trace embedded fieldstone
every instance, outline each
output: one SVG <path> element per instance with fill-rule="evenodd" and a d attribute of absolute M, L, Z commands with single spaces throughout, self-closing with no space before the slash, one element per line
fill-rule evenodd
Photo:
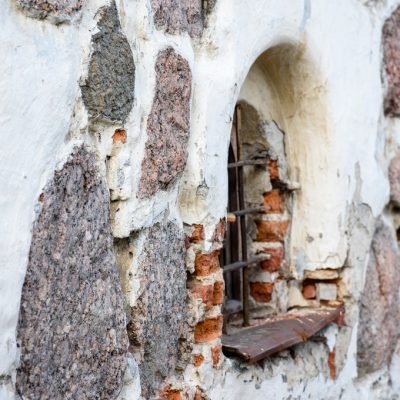
<path fill-rule="evenodd" d="M 358 348 L 357 359 L 358 369 L 361 374 L 373 372 L 389 364 L 396 344 L 399 338 L 400 316 L 399 308 L 400 260 L 400 255 L 396 240 L 390 228 L 381 221 L 378 221 L 371 248 L 369 262 L 367 270 L 366 281 L 360 304 L 360 316 L 358 334 Z"/>
<path fill-rule="evenodd" d="M 383 28 L 383 45 L 384 61 L 387 80 L 387 90 L 384 102 L 384 110 L 386 115 L 393 116 L 400 116 L 400 67 L 399 69 L 400 61 L 400 7 L 398 7 L 386 21 Z"/>
<path fill-rule="evenodd" d="M 187 148 L 189 133 L 191 83 L 192 79 L 190 69 L 186 60 L 171 48 L 159 52 L 155 66 L 156 76 L 156 91 L 151 112 L 148 119 L 147 132 L 147 139 L 144 158 L 142 162 L 142 172 L 139 190 L 139 197 L 149 197 L 161 189 L 167 189 L 170 184 L 176 181 L 177 177 L 181 175 L 185 167 L 187 158 Z"/>
<path fill-rule="evenodd" d="M 398 207 L 400 207 L 400 152 L 398 152 L 395 157 L 391 160 L 389 168 L 389 175 L 390 189 L 391 201 Z"/>
<path fill-rule="evenodd" d="M 134 94 L 135 68 L 132 52 L 129 44 L 126 38 L 121 31 L 115 0 L 110 6 L 102 7 L 99 12 L 100 16 L 97 26 L 99 30 L 92 38 L 92 53 L 89 65 L 88 75 L 84 84 L 81 86 L 83 101 L 88 110 L 91 117 L 95 119 L 103 119 L 113 121 L 125 121 L 133 106 Z"/>
<path fill-rule="evenodd" d="M 139 365 L 142 387 L 142 395 L 147 399 L 152 397 L 156 391 L 160 389 L 164 380 L 169 376 L 173 374 L 179 360 L 181 342 L 185 337 L 187 330 L 187 324 L 185 251 L 184 234 L 172 221 L 167 223 L 158 223 L 148 229 L 139 262 L 139 274 L 141 278 L 141 287 L 143 291 L 131 313 L 131 320 L 128 326 L 128 332 L 132 348 L 141 354 Z"/>
<path fill-rule="evenodd" d="M 122 295 L 116 263 L 112 250 L 112 241 L 109 217 L 109 196 L 107 188 L 97 169 L 95 155 L 82 146 L 75 149 L 61 170 L 55 172 L 54 177 L 40 197 L 41 211 L 33 230 L 29 259 L 22 295 L 17 335 L 21 353 L 20 365 L 17 371 L 16 387 L 20 396 L 25 399 L 113 399 L 121 391 L 127 360 L 128 341 Z"/>
<path fill-rule="evenodd" d="M 48 18 L 51 22 L 59 23 L 70 20 L 72 17 L 80 11 L 84 2 L 83 0 L 16 0 L 17 6 L 23 10 L 30 17 L 41 19 Z"/>

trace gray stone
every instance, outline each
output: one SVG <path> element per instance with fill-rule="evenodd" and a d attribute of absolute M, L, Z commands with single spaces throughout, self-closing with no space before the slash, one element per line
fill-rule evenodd
<path fill-rule="evenodd" d="M 161 189 L 167 189 L 170 184 L 176 181 L 177 177 L 181 175 L 185 167 L 187 158 L 187 148 L 189 133 L 191 84 L 192 80 L 190 68 L 186 60 L 171 48 L 159 52 L 156 63 L 156 91 L 147 127 L 147 139 L 144 158 L 142 162 L 142 172 L 139 190 L 139 197 L 149 197 Z"/>
<path fill-rule="evenodd" d="M 42 19 L 47 18 L 52 22 L 59 23 L 70 20 L 72 17 L 80 11 L 84 2 L 83 0 L 16 0 L 17 5 L 30 17 Z"/>
<path fill-rule="evenodd" d="M 384 102 L 384 110 L 386 115 L 393 116 L 400 116 L 400 68 L 398 67 L 400 64 L 400 7 L 398 7 L 386 21 L 383 27 L 382 37 L 383 43 L 384 62 L 388 87 L 387 90 Z"/>
<path fill-rule="evenodd" d="M 188 32 L 193 37 L 198 37 L 202 34 L 203 26 L 203 19 L 202 0 L 151 0 L 151 4 L 153 11 L 155 24 L 158 29 L 161 29 L 170 34 L 178 34 L 184 32 Z"/>
<path fill-rule="evenodd" d="M 391 160 L 389 168 L 389 175 L 390 189 L 391 201 L 398 207 L 400 207 L 400 152 L 398 152 L 395 157 Z"/>
<path fill-rule="evenodd" d="M 182 231 L 172 222 L 156 224 L 145 232 L 146 236 L 139 262 L 139 273 L 142 279 L 141 286 L 143 291 L 131 313 L 131 320 L 128 325 L 128 332 L 132 348 L 135 353 L 140 353 L 139 367 L 142 384 L 142 395 L 147 399 L 152 397 L 162 386 L 163 381 L 169 376 L 174 374 L 180 355 L 180 346 L 188 330 L 186 323 L 187 319 L 185 251 L 184 236 Z"/>
<path fill-rule="evenodd" d="M 21 352 L 21 361 L 17 373 L 17 391 L 25 399 L 114 399 L 122 388 L 127 362 L 128 341 L 122 295 L 116 263 L 112 250 L 112 241 L 109 217 L 109 194 L 104 181 L 99 174 L 94 153 L 88 151 L 83 146 L 75 149 L 61 170 L 55 172 L 54 177 L 40 197 L 41 211 L 33 230 L 29 259 L 22 295 L 17 336 Z"/>
<path fill-rule="evenodd" d="M 109 7 L 102 7 L 99 12 L 100 16 L 98 26 L 99 32 L 92 36 L 92 53 L 89 65 L 88 75 L 85 83 L 81 87 L 83 99 L 91 117 L 95 119 L 103 119 L 113 121 L 125 121 L 132 109 L 134 97 L 135 67 L 132 52 L 129 44 L 126 38 L 121 31 L 117 10 L 114 0 Z"/>
<path fill-rule="evenodd" d="M 389 364 L 396 344 L 399 337 L 400 318 L 399 309 L 400 255 L 396 240 L 391 229 L 381 221 L 378 222 L 372 243 L 364 290 L 360 302 L 360 313 L 358 335 L 358 344 L 357 363 L 360 374 L 373 372 Z"/>

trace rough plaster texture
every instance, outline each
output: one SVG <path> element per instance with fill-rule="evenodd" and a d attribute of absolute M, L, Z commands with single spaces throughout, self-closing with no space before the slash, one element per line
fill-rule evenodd
<path fill-rule="evenodd" d="M 84 0 L 16 0 L 18 7 L 22 9 L 28 16 L 41 19 L 48 18 L 53 22 L 58 23 L 69 20 L 80 11 L 84 3 Z"/>
<path fill-rule="evenodd" d="M 389 364 L 399 337 L 400 314 L 398 305 L 400 299 L 399 295 L 400 275 L 400 254 L 396 240 L 391 229 L 381 221 L 379 221 L 374 235 L 368 267 L 366 274 L 366 282 L 361 300 L 360 311 L 360 324 L 358 332 L 358 367 L 361 373 L 373 372 Z"/>
<path fill-rule="evenodd" d="M 391 200 L 397 207 L 400 207 L 400 153 L 399 151 L 391 161 L 389 167 L 390 194 Z"/>
<path fill-rule="evenodd" d="M 196 37 L 201 35 L 203 28 L 203 15 L 202 0 L 151 0 L 151 4 L 153 11 L 155 24 L 158 29 L 162 29 L 169 34 L 175 34 L 184 32 L 188 32 L 191 36 Z"/>
<path fill-rule="evenodd" d="M 125 36 L 121 31 L 119 19 L 115 1 L 112 1 L 110 6 L 99 9 L 99 21 L 97 25 L 99 32 L 92 36 L 92 53 L 89 65 L 88 75 L 84 83 L 81 87 L 83 100 L 92 118 L 99 119 L 104 119 L 114 121 L 125 121 L 133 105 L 135 76 L 135 67 L 132 52 L 129 44 Z"/>
<path fill-rule="evenodd" d="M 186 323 L 187 317 L 185 251 L 183 233 L 174 222 L 158 223 L 148 229 L 140 258 L 138 274 L 141 278 L 141 288 L 142 292 L 132 310 L 128 330 L 131 345 L 138 354 L 138 359 L 141 376 L 143 395 L 146 399 L 152 397 L 157 389 L 161 389 L 161 385 L 167 377 L 173 375 L 179 356 L 179 341 L 185 337 Z"/>
<path fill-rule="evenodd" d="M 17 371 L 17 392 L 26 399 L 82 398 L 113 398 L 120 392 L 127 363 L 126 357 L 128 344 L 122 294 L 115 260 L 112 250 L 112 241 L 109 222 L 108 192 L 96 166 L 96 156 L 84 148 L 75 148 L 71 157 L 60 171 L 56 171 L 53 179 L 40 197 L 41 211 L 33 232 L 27 272 L 23 288 L 18 329 L 21 357 L 20 366 Z"/>
<path fill-rule="evenodd" d="M 142 175 L 140 183 L 140 193 L 141 197 L 149 197 L 161 189 L 166 189 L 183 171 L 186 164 L 187 154 L 187 146 L 189 133 L 191 82 L 191 72 L 187 61 L 172 48 L 168 48 L 160 53 L 157 58 L 155 67 L 156 71 L 156 91 L 150 116 L 148 120 L 147 133 L 148 137 L 145 148 L 145 154 L 142 163 Z"/>
<path fill-rule="evenodd" d="M 400 60 L 400 8 L 397 8 L 386 21 L 383 28 L 382 35 L 384 58 L 384 65 L 386 74 L 387 84 L 388 85 L 384 103 L 384 108 L 385 114 L 392 116 L 400 116 L 400 72 L 399 68 Z"/>

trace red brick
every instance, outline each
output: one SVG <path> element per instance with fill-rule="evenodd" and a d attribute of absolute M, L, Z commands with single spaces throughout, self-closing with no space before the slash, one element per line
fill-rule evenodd
<path fill-rule="evenodd" d="M 274 285 L 273 283 L 255 282 L 251 282 L 250 285 L 250 292 L 253 298 L 258 302 L 260 302 L 265 303 L 270 301 L 272 297 L 272 294 Z"/>
<path fill-rule="evenodd" d="M 198 224 L 193 224 L 194 231 L 193 232 L 190 239 L 190 243 L 198 243 L 204 241 L 205 236 L 204 235 L 204 229 L 202 225 Z"/>
<path fill-rule="evenodd" d="M 215 241 L 222 242 L 224 238 L 225 234 L 225 227 L 226 223 L 224 219 L 221 219 L 219 223 L 217 225 L 213 236 L 213 240 Z"/>
<path fill-rule="evenodd" d="M 257 227 L 258 228 L 256 241 L 272 242 L 282 242 L 285 237 L 289 223 L 289 221 L 264 221 L 256 221 Z"/>
<path fill-rule="evenodd" d="M 221 351 L 222 347 L 220 346 L 216 346 L 212 348 L 211 351 L 212 364 L 215 369 L 218 365 L 220 360 L 221 355 Z"/>
<path fill-rule="evenodd" d="M 224 296 L 224 281 L 217 281 L 214 283 L 213 294 L 213 304 L 216 305 L 222 304 Z"/>
<path fill-rule="evenodd" d="M 345 309 L 343 304 L 342 307 L 340 309 L 339 315 L 335 321 L 338 326 L 341 327 L 345 326 Z"/>
<path fill-rule="evenodd" d="M 195 270 L 194 275 L 199 277 L 206 276 L 216 272 L 219 270 L 219 261 L 218 257 L 220 252 L 217 250 L 213 252 L 208 254 L 200 253 L 196 255 L 195 262 Z"/>
<path fill-rule="evenodd" d="M 124 144 L 126 143 L 126 138 L 127 134 L 126 130 L 120 129 L 116 129 L 112 137 L 113 143 L 120 142 Z"/>
<path fill-rule="evenodd" d="M 270 176 L 270 180 L 273 181 L 279 180 L 279 172 L 278 165 L 276 160 L 269 160 L 268 163 L 268 171 Z"/>
<path fill-rule="evenodd" d="M 261 269 L 265 271 L 272 272 L 274 272 L 280 269 L 282 265 L 282 263 L 284 259 L 284 249 L 282 245 L 278 246 L 280 247 L 273 248 L 269 248 L 265 249 L 265 253 L 267 253 L 271 255 L 270 259 L 262 262 L 261 265 Z"/>
<path fill-rule="evenodd" d="M 201 354 L 195 354 L 193 357 L 193 363 L 196 368 L 200 366 L 204 361 L 204 356 Z"/>
<path fill-rule="evenodd" d="M 200 298 L 206 306 L 207 311 L 208 310 L 212 308 L 214 303 L 214 289 L 213 285 L 209 284 L 211 285 L 206 285 L 204 286 L 198 285 L 190 287 L 190 289 L 193 294 L 196 298 Z"/>
<path fill-rule="evenodd" d="M 222 334 L 222 328 L 223 318 L 224 317 L 220 316 L 215 318 L 207 319 L 198 323 L 195 328 L 194 334 L 194 338 L 196 343 L 203 343 L 208 342 L 220 337 Z"/>
<path fill-rule="evenodd" d="M 336 375 L 335 356 L 335 349 L 333 349 L 333 351 L 329 353 L 328 358 L 328 365 L 330 373 L 330 377 L 332 380 L 336 379 Z"/>
<path fill-rule="evenodd" d="M 170 387 L 166 387 L 160 394 L 160 400 L 181 400 L 180 390 L 172 389 Z"/>
<path fill-rule="evenodd" d="M 316 297 L 316 287 L 314 283 L 309 283 L 303 286 L 303 295 L 305 299 L 315 299 Z"/>
<path fill-rule="evenodd" d="M 206 400 L 207 398 L 199 387 L 197 387 L 196 390 L 195 395 L 193 399 L 194 400 Z"/>
<path fill-rule="evenodd" d="M 264 194 L 264 200 L 263 205 L 271 208 L 267 211 L 264 212 L 267 214 L 283 213 L 285 209 L 285 201 L 284 196 L 279 190 L 275 189 L 269 192 L 265 193 Z"/>

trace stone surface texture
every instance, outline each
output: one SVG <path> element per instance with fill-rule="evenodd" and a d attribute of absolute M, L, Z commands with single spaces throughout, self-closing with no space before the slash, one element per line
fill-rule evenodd
<path fill-rule="evenodd" d="M 387 81 L 388 86 L 386 95 L 384 101 L 384 106 L 385 114 L 392 116 L 400 116 L 400 71 L 399 67 L 400 61 L 400 8 L 399 6 L 386 21 L 384 25 L 382 34 L 383 40 L 384 61 Z"/>
<path fill-rule="evenodd" d="M 16 0 L 18 6 L 31 17 L 41 19 L 48 18 L 54 22 L 59 23 L 68 20 L 81 10 L 84 0 Z"/>
<path fill-rule="evenodd" d="M 41 211 L 33 231 L 27 271 L 22 293 L 18 332 L 21 354 L 20 366 L 17 371 L 17 392 L 25 399 L 114 399 L 122 388 L 127 362 L 128 341 L 122 295 L 116 263 L 112 250 L 112 241 L 109 220 L 109 196 L 106 186 L 97 169 L 95 155 L 83 147 L 75 148 L 72 155 L 61 170 L 55 172 L 54 177 L 40 197 Z"/>
<path fill-rule="evenodd" d="M 178 34 L 184 32 L 188 32 L 192 37 L 196 37 L 200 36 L 203 30 L 203 18 L 202 0 L 150 0 L 154 15 L 154 21 L 157 28 L 161 29 L 170 34 Z"/>
<path fill-rule="evenodd" d="M 358 334 L 358 347 L 357 360 L 359 372 L 366 373 L 375 371 L 389 364 L 396 344 L 399 337 L 400 315 L 399 311 L 400 255 L 396 240 L 390 228 L 380 220 L 377 225 L 372 243 L 364 290 L 361 300 L 360 309 L 360 318 Z"/>
<path fill-rule="evenodd" d="M 128 325 L 128 332 L 132 348 L 136 353 L 140 353 L 139 365 L 142 385 L 142 394 L 146 399 L 152 397 L 162 386 L 163 381 L 169 376 L 173 376 L 179 357 L 179 347 L 188 329 L 186 323 L 187 318 L 185 253 L 184 234 L 174 222 L 156 224 L 148 230 L 139 265 L 139 273 L 142 279 L 141 286 L 143 291 L 131 313 L 131 320 Z"/>
<path fill-rule="evenodd" d="M 99 32 L 92 36 L 92 53 L 89 65 L 88 75 L 85 82 L 81 87 L 83 100 L 92 118 L 114 121 L 125 121 L 133 105 L 134 96 L 135 68 L 132 52 L 129 44 L 121 29 L 116 6 L 114 0 L 109 7 L 102 7 L 99 11 L 99 21 L 97 25 Z"/>
<path fill-rule="evenodd" d="M 400 207 L 400 152 L 398 152 L 395 157 L 391 160 L 389 167 L 389 173 L 390 191 L 391 201 L 398 207 Z"/>
<path fill-rule="evenodd" d="M 142 173 L 140 183 L 140 197 L 149 197 L 161 189 L 166 189 L 168 185 L 174 182 L 183 171 L 187 161 L 187 147 L 190 129 L 189 125 L 190 115 L 190 103 L 192 78 L 190 68 L 186 60 L 171 48 L 159 52 L 156 62 L 156 90 L 151 111 L 148 120 L 147 133 L 148 137 L 145 147 L 145 154 L 142 163 Z"/>

